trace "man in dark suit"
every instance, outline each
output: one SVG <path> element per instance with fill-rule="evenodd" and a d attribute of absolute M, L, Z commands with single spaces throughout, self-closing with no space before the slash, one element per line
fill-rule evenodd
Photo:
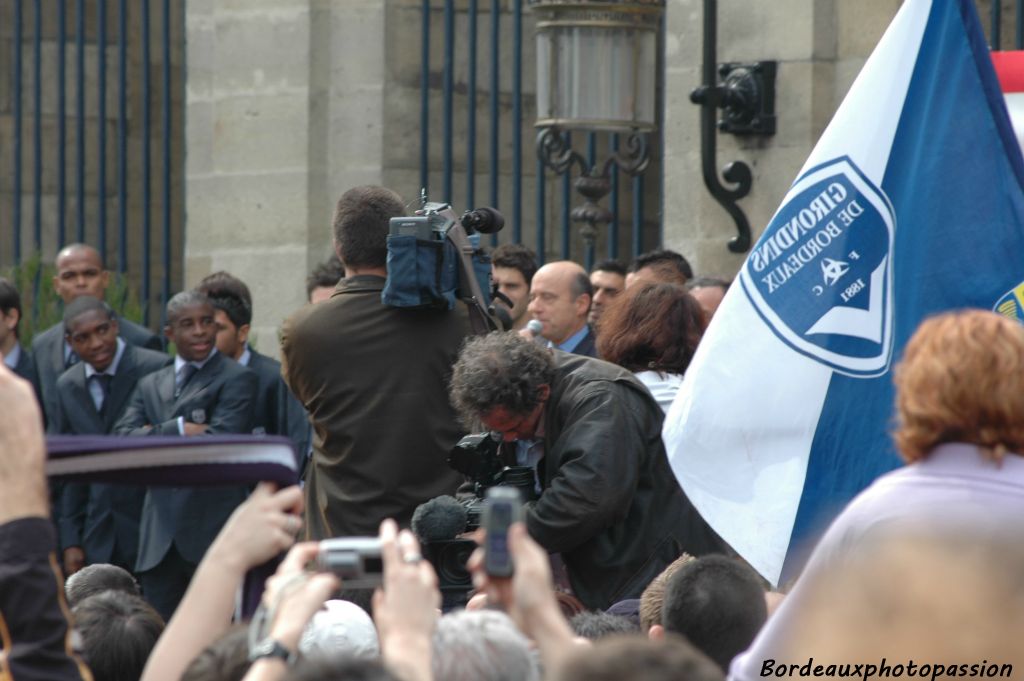
<path fill-rule="evenodd" d="M 30 352 L 20 344 L 18 331 L 21 317 L 21 305 L 20 296 L 17 290 L 11 282 L 4 278 L 0 277 L 0 354 L 3 358 L 4 364 L 15 373 L 32 384 L 38 400 L 40 394 L 38 374 L 35 363 Z"/>
<path fill-rule="evenodd" d="M 84 244 L 70 244 L 58 252 L 55 262 L 57 272 L 53 279 L 54 289 L 66 306 L 79 296 L 86 295 L 102 300 L 109 283 L 109 272 L 104 268 L 101 256 L 94 248 Z M 44 416 L 49 422 L 56 407 L 56 381 L 65 370 L 78 361 L 78 357 L 66 341 L 63 323 L 59 323 L 34 336 L 32 349 L 39 376 Z M 129 344 L 159 351 L 163 351 L 163 343 L 159 337 L 148 329 L 123 318 L 118 318 L 119 336 Z"/>
<path fill-rule="evenodd" d="M 380 298 L 387 276 L 387 239 L 390 218 L 405 215 L 405 204 L 397 194 L 382 187 L 356 187 L 339 199 L 334 217 L 335 247 L 347 274 L 329 300 L 302 308 L 282 328 L 282 362 L 285 379 L 292 391 L 307 408 L 314 428 L 313 455 L 306 474 L 306 527 L 309 538 L 373 534 L 382 519 L 391 517 L 407 525 L 417 505 L 433 497 L 456 492 L 462 477 L 445 463 L 450 449 L 464 433 L 447 398 L 447 382 L 460 345 L 470 331 L 468 311 L 461 302 L 451 311 L 408 309 L 385 306 Z"/>
<path fill-rule="evenodd" d="M 77 435 L 110 433 L 127 406 L 128 398 L 140 378 L 171 363 L 169 355 L 129 345 L 118 336 L 118 321 L 111 307 L 91 296 L 81 296 L 66 307 L 63 317 L 67 340 L 81 360 L 61 375 L 57 382 L 57 407 L 51 428 L 55 433 Z M 65 574 L 69 576 L 88 563 L 112 563 L 130 571 L 134 569 L 138 547 L 140 518 L 146 489 L 135 486 L 94 483 L 68 483 L 63 486 L 59 505 L 54 512 L 58 522 Z"/>
<path fill-rule="evenodd" d="M 587 322 L 593 295 L 592 284 L 585 270 L 579 265 L 570 261 L 557 261 L 545 265 L 536 272 L 532 280 L 530 292 L 529 314 L 543 325 L 540 335 L 547 341 L 548 346 L 567 352 L 597 358 L 594 333 Z M 519 333 L 528 338 L 534 337 L 527 329 Z"/>
<path fill-rule="evenodd" d="M 282 379 L 280 362 L 257 352 L 248 342 L 253 312 L 251 292 L 244 282 L 227 272 L 219 271 L 204 278 L 196 288 L 209 297 L 215 309 L 215 320 L 217 327 L 216 345 L 219 352 L 254 371 L 258 377 L 257 396 L 252 434 L 283 435 L 293 440 L 300 469 L 305 461 L 311 440 L 311 431 L 305 410 L 290 392 Z"/>
<path fill-rule="evenodd" d="M 216 351 L 214 309 L 208 298 L 195 290 L 176 294 L 167 304 L 165 333 L 177 350 L 174 364 L 140 379 L 114 429 L 116 433 L 130 435 L 195 435 L 251 432 L 257 380 L 256 374 Z M 203 555 L 233 510 L 247 496 L 245 487 L 174 488 L 152 487 L 147 491 L 142 512 L 140 546 L 136 568 L 145 597 L 167 620 L 172 615 Z"/>

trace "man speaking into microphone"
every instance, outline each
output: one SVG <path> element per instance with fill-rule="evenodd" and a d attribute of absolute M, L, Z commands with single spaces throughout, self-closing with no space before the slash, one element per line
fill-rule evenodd
<path fill-rule="evenodd" d="M 574 594 L 590 609 L 604 609 L 619 600 L 638 597 L 647 584 L 683 551 L 697 556 L 729 549 L 700 516 L 680 488 L 670 468 L 661 437 L 663 412 L 649 392 L 629 371 L 605 362 L 546 348 L 515 333 L 494 333 L 467 341 L 454 367 L 450 391 L 452 402 L 465 422 L 481 422 L 485 428 L 503 435 L 502 456 L 507 465 L 525 465 L 535 468 L 541 490 L 539 498 L 526 506 L 526 523 L 531 536 L 550 552 L 562 555 Z"/>

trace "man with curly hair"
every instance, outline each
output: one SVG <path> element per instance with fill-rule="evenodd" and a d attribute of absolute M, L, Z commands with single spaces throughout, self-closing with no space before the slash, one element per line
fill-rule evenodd
<path fill-rule="evenodd" d="M 669 466 L 660 433 L 663 415 L 653 397 L 629 371 L 605 362 L 542 347 L 513 333 L 494 333 L 468 341 L 454 367 L 450 391 L 453 404 L 466 422 L 481 422 L 487 429 L 502 434 L 505 464 L 534 467 L 541 496 L 527 507 L 526 523 L 532 537 L 551 553 L 561 553 L 574 594 L 589 608 L 605 608 L 619 600 L 638 597 L 649 582 L 685 550 L 695 556 L 728 549 L 700 517 L 679 486 Z"/>

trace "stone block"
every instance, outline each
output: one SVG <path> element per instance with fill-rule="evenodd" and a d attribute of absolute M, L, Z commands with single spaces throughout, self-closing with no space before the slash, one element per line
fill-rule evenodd
<path fill-rule="evenodd" d="M 239 172 L 291 170 L 305 168 L 308 156 L 308 118 L 306 104 L 306 91 L 300 88 L 292 92 L 272 95 L 238 96 L 218 98 L 214 105 L 214 120 L 212 150 L 215 170 L 221 172 Z"/>
<path fill-rule="evenodd" d="M 243 243 L 251 247 L 274 246 L 297 242 L 304 243 L 307 227 L 307 177 L 303 169 L 262 173 L 197 175 L 188 177 L 187 207 L 189 243 L 188 252 L 211 252 L 221 249 L 229 249 Z"/>
<path fill-rule="evenodd" d="M 900 0 L 835 0 L 836 7 L 837 43 L 836 55 L 838 59 L 857 58 L 866 58 L 874 49 L 882 35 L 893 19 L 901 4 Z"/>
<path fill-rule="evenodd" d="M 666 24 L 666 46 L 665 62 L 667 68 L 699 66 L 702 62 L 703 48 L 703 3 L 699 0 L 668 0 L 664 17 Z"/>
<path fill-rule="evenodd" d="M 814 15 L 815 0 L 779 0 L 753 3 L 748 0 L 724 0 L 718 4 L 718 58 L 719 62 L 732 61 L 756 61 L 770 59 L 785 61 L 807 59 L 814 53 L 815 34 Z"/>
<path fill-rule="evenodd" d="M 214 104 L 209 101 L 190 101 L 187 111 L 187 124 L 185 128 L 186 167 L 185 171 L 187 175 L 208 174 L 214 171 L 213 139 L 214 135 Z"/>
<path fill-rule="evenodd" d="M 213 83 L 215 93 L 231 92 L 272 94 L 294 92 L 295 88 L 308 88 L 310 51 L 310 18 L 308 10 L 300 8 L 270 11 L 216 12 L 213 60 L 216 66 Z"/>
<path fill-rule="evenodd" d="M 386 51 L 388 44 L 385 38 L 385 20 L 386 12 L 383 3 L 346 3 L 342 6 L 335 5 L 328 16 L 329 26 L 329 45 L 319 46 L 319 58 L 329 57 L 331 83 L 342 86 L 346 89 L 353 86 L 375 84 L 379 86 L 385 81 L 386 64 L 390 56 Z M 400 49 L 413 50 L 412 41 L 407 36 L 407 44 Z"/>

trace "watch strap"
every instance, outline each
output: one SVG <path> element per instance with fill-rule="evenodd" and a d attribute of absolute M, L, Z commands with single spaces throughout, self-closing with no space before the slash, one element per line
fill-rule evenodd
<path fill-rule="evenodd" d="M 283 660 L 287 664 L 292 664 L 295 659 L 295 654 L 291 650 L 275 639 L 267 638 L 260 643 L 250 652 L 249 661 L 254 662 L 258 660 L 267 658 Z"/>

